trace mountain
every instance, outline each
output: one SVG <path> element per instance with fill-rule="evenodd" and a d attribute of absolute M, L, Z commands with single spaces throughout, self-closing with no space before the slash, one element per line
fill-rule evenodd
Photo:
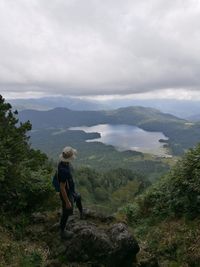
<path fill-rule="evenodd" d="M 129 107 L 112 110 L 92 111 L 74 111 L 64 108 L 56 108 L 52 110 L 45 111 L 27 110 L 21 111 L 19 114 L 19 118 L 22 122 L 30 120 L 33 126 L 33 130 L 51 129 L 53 128 L 58 129 L 67 129 L 72 126 L 91 126 L 99 124 L 124 124 L 137 126 L 147 131 L 153 131 L 162 132 L 169 138 L 167 146 L 171 150 L 170 152 L 175 155 L 180 155 L 187 149 L 193 146 L 200 141 L 199 133 L 200 131 L 200 124 L 196 123 L 191 123 L 185 120 L 176 117 L 170 114 L 163 113 L 158 110 L 152 108 L 138 107 Z M 68 141 L 72 141 L 70 138 Z"/>
<path fill-rule="evenodd" d="M 131 106 L 135 106 L 150 107 L 155 108 L 161 111 L 161 112 L 168 113 L 172 114 L 178 117 L 187 119 L 190 116 L 200 113 L 200 101 L 196 100 L 197 101 L 191 100 L 187 100 L 167 99 L 117 99 L 119 100 L 114 100 L 104 101 L 104 104 L 108 106 L 113 109 L 115 108 Z"/>
<path fill-rule="evenodd" d="M 20 121 L 25 121 L 30 120 L 34 128 L 46 128 L 53 127 L 57 128 L 61 127 L 82 126 L 92 126 L 92 125 L 109 123 L 116 124 L 142 125 L 155 121 L 158 123 L 185 123 L 186 121 L 178 118 L 170 114 L 163 113 L 158 110 L 152 108 L 138 107 L 127 107 L 114 110 L 110 110 L 92 111 L 74 111 L 67 108 L 57 108 L 50 110 L 46 111 L 26 110 L 19 112 L 19 117 Z"/>
<path fill-rule="evenodd" d="M 36 98 L 24 99 L 8 99 L 8 100 L 12 105 L 14 109 L 21 110 L 29 109 L 40 110 L 47 110 L 55 108 L 59 106 L 60 107 L 69 108 L 73 110 L 98 110 L 106 107 L 107 106 L 102 104 L 97 101 L 91 101 L 73 97 L 42 97 L 44 98 L 40 98 L 34 99 Z"/>
<path fill-rule="evenodd" d="M 135 106 L 149 107 L 158 109 L 162 112 L 169 113 L 181 118 L 189 118 L 189 117 L 200 113 L 200 101 L 185 100 L 165 99 L 136 99 L 132 98 L 126 99 L 121 98 L 121 99 L 97 100 L 93 99 L 87 100 L 83 98 L 79 98 L 63 96 L 61 97 L 46 97 L 35 99 L 10 99 L 9 101 L 15 109 L 20 110 L 29 109 L 42 110 L 46 110 L 53 109 L 57 107 L 63 107 L 68 108 L 72 110 L 104 110 L 117 109 L 122 107 Z"/>

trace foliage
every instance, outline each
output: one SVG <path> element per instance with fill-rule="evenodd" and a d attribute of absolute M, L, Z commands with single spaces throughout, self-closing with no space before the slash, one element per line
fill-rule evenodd
<path fill-rule="evenodd" d="M 136 227 L 134 227 L 134 231 L 135 235 L 142 245 L 144 241 L 149 254 L 157 258 L 161 266 L 167 266 L 171 267 L 174 266 L 178 267 L 187 266 L 192 266 L 196 267 L 200 266 L 200 252 L 199 248 L 200 244 L 199 218 L 191 221 L 190 221 L 183 218 L 179 219 L 168 219 L 151 225 L 146 223 L 147 222 L 141 223 Z M 141 254 L 145 252 L 143 251 Z M 142 255 L 139 256 L 142 257 Z"/>
<path fill-rule="evenodd" d="M 120 213 L 125 215 L 127 220 L 134 228 L 135 235 L 143 242 L 147 244 L 151 254 L 153 254 L 162 261 L 164 260 L 168 266 L 199 266 L 200 262 L 199 244 L 200 236 L 199 228 L 200 212 L 199 214 L 200 206 L 200 144 L 197 144 L 196 148 L 190 149 L 176 165 L 172 168 L 171 172 L 163 177 L 135 199 L 133 203 L 127 205 L 120 210 Z"/>
<path fill-rule="evenodd" d="M 31 125 L 29 121 L 24 123 L 19 123 L 17 116 L 17 112 L 12 112 L 12 108 L 10 104 L 6 103 L 2 96 L 0 96 L 0 148 L 1 152 L 0 157 L 0 197 L 1 209 L 9 211 L 15 212 L 27 209 L 29 211 L 37 207 L 41 207 L 43 202 L 50 196 L 50 185 L 48 177 L 50 176 L 51 168 L 47 156 L 39 151 L 33 150 L 28 143 L 27 131 L 31 130 Z"/>
<path fill-rule="evenodd" d="M 197 147 L 188 151 L 181 160 L 179 160 L 170 173 L 166 175 L 147 190 L 142 195 L 138 197 L 137 202 L 140 208 L 139 211 L 141 218 L 147 217 L 151 217 L 164 218 L 169 216 L 172 217 L 181 217 L 194 218 L 199 216 L 200 204 L 200 143 Z"/>
<path fill-rule="evenodd" d="M 106 172 L 100 173 L 93 169 L 85 167 L 81 167 L 75 171 L 75 176 L 77 188 L 81 193 L 84 203 L 87 203 L 87 205 L 92 206 L 96 205 L 97 210 L 99 205 L 101 206 L 101 210 L 111 212 L 118 210 L 125 202 L 128 203 L 130 202 L 148 186 L 150 185 L 150 182 L 143 176 L 130 170 L 121 169 L 121 168 L 110 170 Z"/>
<path fill-rule="evenodd" d="M 1 238 L 0 249 L 0 266 L 3 267 L 9 266 L 10 267 L 14 267 L 18 266 L 23 267 L 36 267 L 36 266 L 40 267 L 45 266 L 45 262 L 47 258 L 47 252 L 44 247 L 43 247 L 39 244 L 37 244 L 32 240 L 28 242 L 27 237 L 26 235 L 26 240 L 22 239 L 19 239 L 15 240 L 15 238 L 12 233 L 5 228 L 0 226 L 0 234 Z M 25 237 L 23 233 L 23 238 Z M 30 222 L 29 225 L 30 227 Z"/>

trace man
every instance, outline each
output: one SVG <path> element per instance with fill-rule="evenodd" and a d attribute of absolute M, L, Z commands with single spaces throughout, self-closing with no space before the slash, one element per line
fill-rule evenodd
<path fill-rule="evenodd" d="M 60 223 L 60 230 L 61 238 L 64 239 L 68 238 L 72 236 L 72 232 L 68 231 L 65 230 L 67 221 L 69 216 L 73 214 L 73 202 L 76 202 L 77 207 L 79 210 L 81 219 L 83 216 L 83 210 L 82 206 L 81 197 L 78 193 L 75 192 L 75 187 L 73 179 L 73 169 L 71 163 L 72 160 L 76 158 L 77 152 L 76 150 L 71 147 L 65 147 L 59 157 L 60 161 L 58 165 L 58 178 L 60 186 L 60 197 L 62 204 L 62 213 Z"/>

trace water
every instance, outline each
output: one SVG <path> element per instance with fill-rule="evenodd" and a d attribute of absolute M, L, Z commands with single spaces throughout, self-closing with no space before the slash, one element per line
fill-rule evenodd
<path fill-rule="evenodd" d="M 100 133 L 101 136 L 102 137 L 90 140 L 87 140 L 87 142 L 101 142 L 105 144 L 114 146 L 118 151 L 132 150 L 141 152 L 146 153 L 155 154 L 153 155 L 163 156 L 167 155 L 167 151 L 163 147 L 163 143 L 158 142 L 161 139 L 167 140 L 168 138 L 161 132 L 152 132 L 146 131 L 136 126 L 124 125 L 99 124 L 101 125 L 97 125 L 89 127 L 84 126 L 78 127 L 71 127 L 70 130 L 82 130 L 87 133 L 91 133 L 96 132 Z"/>

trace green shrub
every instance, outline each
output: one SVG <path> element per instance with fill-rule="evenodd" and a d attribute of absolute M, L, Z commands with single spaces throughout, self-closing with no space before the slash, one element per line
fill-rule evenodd
<path fill-rule="evenodd" d="M 44 201 L 48 199 L 51 192 L 49 178 L 52 171 L 52 167 L 48 161 L 47 156 L 38 150 L 33 150 L 28 142 L 27 132 L 32 128 L 30 122 L 23 123 L 19 123 L 17 117 L 17 112 L 12 112 L 12 108 L 10 104 L 6 103 L 2 96 L 0 96 L 0 151 L 1 149 L 0 158 L 0 196 L 1 210 L 5 210 L 9 212 L 18 212 L 27 210 L 30 211 L 42 206 Z"/>
<path fill-rule="evenodd" d="M 146 219 L 150 217 L 158 220 L 163 219 L 169 217 L 185 217 L 189 219 L 192 219 L 199 216 L 200 204 L 200 144 L 195 148 L 189 150 L 179 162 L 175 166 L 171 171 L 171 172 L 163 177 L 153 185 L 146 190 L 143 194 L 136 199 L 134 204 L 126 206 L 124 209 L 128 219 L 135 221 L 135 218 Z"/>

